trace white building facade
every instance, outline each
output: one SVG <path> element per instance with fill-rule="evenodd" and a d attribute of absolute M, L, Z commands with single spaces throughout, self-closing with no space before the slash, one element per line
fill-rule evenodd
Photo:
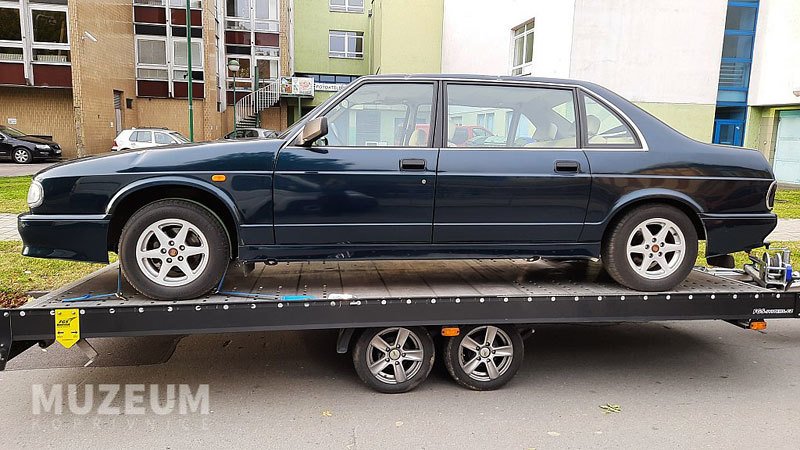
<path fill-rule="evenodd" d="M 800 99 L 794 94 L 800 87 L 800 1 L 794 0 L 579 0 L 545 1 L 519 0 L 446 0 L 443 24 L 442 71 L 446 73 L 474 73 L 496 75 L 524 75 L 580 79 L 599 83 L 617 92 L 689 136 L 702 141 L 756 147 L 775 162 L 776 172 L 784 182 L 800 182 Z"/>

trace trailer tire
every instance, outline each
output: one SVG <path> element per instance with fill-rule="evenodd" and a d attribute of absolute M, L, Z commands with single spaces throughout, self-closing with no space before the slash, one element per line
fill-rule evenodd
<path fill-rule="evenodd" d="M 432 368 L 435 356 L 434 342 L 426 329 L 422 327 L 388 327 L 386 328 L 370 328 L 363 331 L 357 341 L 352 353 L 355 370 L 363 382 L 373 389 L 383 393 L 403 393 L 414 389 L 426 379 Z"/>
<path fill-rule="evenodd" d="M 524 352 L 524 344 L 518 329 L 513 326 L 475 325 L 461 328 L 459 336 L 449 337 L 445 347 L 443 360 L 450 375 L 457 383 L 466 388 L 478 391 L 484 391 L 495 390 L 503 386 L 512 379 L 523 362 Z"/>
<path fill-rule="evenodd" d="M 612 278 L 622 285 L 634 290 L 654 292 L 670 290 L 685 280 L 693 268 L 698 252 L 698 235 L 692 220 L 682 211 L 672 206 L 661 204 L 656 204 L 636 208 L 624 214 L 620 219 L 613 223 L 603 243 L 602 261 L 606 270 Z"/>
<path fill-rule="evenodd" d="M 215 287 L 224 274 L 230 261 L 229 240 L 220 220 L 202 206 L 183 200 L 168 199 L 151 203 L 138 210 L 126 223 L 121 233 L 119 245 L 120 263 L 124 276 L 135 289 L 144 295 L 156 300 L 179 300 L 196 298 L 206 294 Z M 166 266 L 166 272 L 161 271 Z"/>

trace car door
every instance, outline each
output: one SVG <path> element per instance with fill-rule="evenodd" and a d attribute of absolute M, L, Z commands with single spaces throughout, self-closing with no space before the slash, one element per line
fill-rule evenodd
<path fill-rule="evenodd" d="M 575 94 L 572 88 L 534 85 L 474 84 L 463 82 L 448 82 L 445 87 L 445 121 L 447 144 L 440 150 L 435 205 L 434 244 L 495 243 L 517 244 L 577 241 L 585 219 L 591 181 L 587 158 L 579 146 Z M 489 136 L 462 141 L 457 131 L 478 126 L 487 129 Z M 455 134 L 456 143 L 450 139 Z"/>
<path fill-rule="evenodd" d="M 274 226 L 276 243 L 286 245 L 315 244 L 388 244 L 431 243 L 437 149 L 431 148 L 431 135 L 415 126 L 422 123 L 432 129 L 436 82 L 390 82 L 364 82 L 349 92 L 344 99 L 330 106 L 322 115 L 328 119 L 328 134 L 309 148 L 290 144 L 279 152 L 274 181 Z"/>
<path fill-rule="evenodd" d="M 12 146 L 10 142 L 10 138 L 2 133 L 0 133 L 0 156 L 6 157 L 11 155 L 10 154 Z"/>

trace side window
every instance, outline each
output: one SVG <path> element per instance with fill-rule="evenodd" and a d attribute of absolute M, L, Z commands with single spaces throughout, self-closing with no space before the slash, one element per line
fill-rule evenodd
<path fill-rule="evenodd" d="M 254 130 L 246 130 L 246 134 L 245 132 L 246 137 L 250 138 L 254 138 L 258 137 L 258 131 Z"/>
<path fill-rule="evenodd" d="M 588 147 L 621 147 L 640 148 L 640 145 L 629 126 L 615 113 L 589 95 L 582 94 L 585 113 L 584 125 L 586 138 Z"/>
<path fill-rule="evenodd" d="M 491 148 L 504 147 L 577 148 L 577 136 L 574 95 L 571 89 L 518 86 L 500 86 L 457 84 L 448 84 L 447 89 L 447 138 L 449 147 L 487 147 Z"/>
<path fill-rule="evenodd" d="M 134 133 L 132 141 L 144 143 L 151 143 L 152 141 L 152 132 L 148 131 L 138 131 Z"/>
<path fill-rule="evenodd" d="M 155 133 L 155 142 L 159 144 L 171 144 L 175 142 L 166 134 L 164 133 Z"/>
<path fill-rule="evenodd" d="M 426 147 L 430 144 L 433 92 L 433 83 L 369 83 L 360 87 L 325 114 L 328 121 L 328 133 L 325 138 L 318 141 L 317 145 L 352 147 L 374 146 L 379 147 Z"/>

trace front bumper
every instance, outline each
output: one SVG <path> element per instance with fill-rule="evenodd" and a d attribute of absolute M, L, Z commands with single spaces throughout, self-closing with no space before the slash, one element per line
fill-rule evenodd
<path fill-rule="evenodd" d="M 52 258 L 93 262 L 108 263 L 108 252 L 107 239 L 110 220 L 107 215 L 47 215 L 23 214 L 18 217 L 18 228 L 23 244 L 22 255 L 43 258 Z"/>
<path fill-rule="evenodd" d="M 777 227 L 777 215 L 770 213 L 764 214 L 702 214 L 701 218 L 706 232 L 707 245 L 706 256 L 722 255 L 739 251 L 746 251 L 763 246 L 766 238 Z"/>
<path fill-rule="evenodd" d="M 62 149 L 54 149 L 52 148 L 47 150 L 35 149 L 32 156 L 36 159 L 58 159 L 62 158 Z"/>

